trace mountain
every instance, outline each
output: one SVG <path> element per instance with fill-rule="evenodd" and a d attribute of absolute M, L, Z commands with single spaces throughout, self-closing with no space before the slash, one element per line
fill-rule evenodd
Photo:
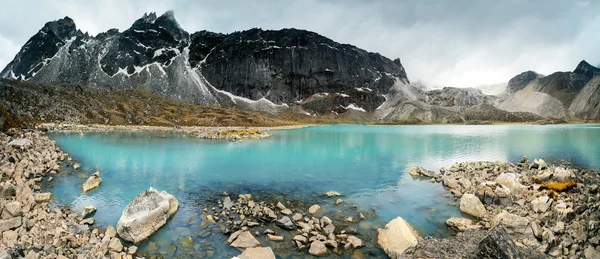
<path fill-rule="evenodd" d="M 577 66 L 572 72 L 556 72 L 546 76 L 541 75 L 531 71 L 524 72 L 512 78 L 509 82 L 507 88 L 507 92 L 500 97 L 501 100 L 497 108 L 511 112 L 530 112 L 545 117 L 565 119 L 577 118 L 592 119 L 599 119 L 600 116 L 593 111 L 596 109 L 595 99 L 600 97 L 595 92 L 594 78 L 600 75 L 600 70 L 583 60 Z"/>
<path fill-rule="evenodd" d="M 190 34 L 182 29 L 174 17 L 173 12 L 169 11 L 159 17 L 154 13 L 146 14 L 134 22 L 130 28 L 122 32 L 114 28 L 93 37 L 78 30 L 74 21 L 68 17 L 47 23 L 26 43 L 15 57 L 0 73 L 3 78 L 46 83 L 66 83 L 111 90 L 126 89 L 139 89 L 148 90 L 173 99 L 202 104 L 217 105 L 277 113 L 295 106 L 310 114 L 347 110 L 350 106 L 372 112 L 386 100 L 384 96 L 396 81 L 410 83 L 399 59 L 391 60 L 376 53 L 371 53 L 351 45 L 339 43 L 313 32 L 295 29 L 269 30 L 254 29 L 226 34 L 203 31 Z"/>

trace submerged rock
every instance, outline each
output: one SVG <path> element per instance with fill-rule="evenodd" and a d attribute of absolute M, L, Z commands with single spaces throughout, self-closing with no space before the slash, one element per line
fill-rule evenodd
<path fill-rule="evenodd" d="M 412 227 L 401 217 L 397 217 L 397 218 L 393 220 L 386 224 L 385 229 L 377 229 L 377 243 L 386 253 L 386 254 L 392 258 L 402 258 L 402 255 L 409 249 L 416 246 L 418 243 L 418 237 L 415 233 Z"/>
<path fill-rule="evenodd" d="M 342 195 L 339 192 L 335 191 L 329 191 L 325 193 L 325 196 L 330 197 L 337 197 Z"/>
<path fill-rule="evenodd" d="M 87 192 L 98 187 L 101 184 L 102 180 L 98 172 L 96 172 L 85 181 L 82 187 L 83 188 L 83 192 Z"/>
<path fill-rule="evenodd" d="M 163 226 L 170 217 L 176 213 L 179 205 L 178 201 L 171 195 L 164 191 L 159 192 L 150 186 L 150 189 L 136 196 L 127 206 L 124 210 L 117 224 L 117 232 L 121 238 L 129 242 L 138 243 L 147 238 Z"/>

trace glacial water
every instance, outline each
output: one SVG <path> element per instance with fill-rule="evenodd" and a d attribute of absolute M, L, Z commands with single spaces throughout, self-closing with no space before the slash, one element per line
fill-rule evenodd
<path fill-rule="evenodd" d="M 217 226 L 204 224 L 201 215 L 203 209 L 211 206 L 224 190 L 233 196 L 242 193 L 250 193 L 262 199 L 302 201 L 308 205 L 315 203 L 323 204 L 325 214 L 358 217 L 358 210 L 368 216 L 356 228 L 368 245 L 362 249 L 372 257 L 381 256 L 383 252 L 374 245 L 374 229 L 400 215 L 426 235 L 441 236 L 448 234 L 444 223 L 447 218 L 461 215 L 453 198 L 445 198 L 448 193 L 440 184 L 412 178 L 406 173 L 413 163 L 434 171 L 460 161 L 517 161 L 524 155 L 547 160 L 566 159 L 575 165 L 597 169 L 600 165 L 600 125 L 557 125 L 547 126 L 525 125 L 463 126 L 378 126 L 334 125 L 271 132 L 274 136 L 268 140 L 233 142 L 195 139 L 181 134 L 119 133 L 52 134 L 58 145 L 83 166 L 78 171 L 68 169 L 48 185 L 58 204 L 72 205 L 77 211 L 91 203 L 99 209 L 94 216 L 99 226 L 116 225 L 123 209 L 134 196 L 151 187 L 169 192 L 180 201 L 180 209 L 174 218 L 139 248 L 147 254 L 168 257 L 205 257 L 224 258 L 240 254 L 237 250 L 228 247 Z M 86 194 L 81 193 L 81 185 L 89 174 L 99 170 L 103 179 L 102 187 Z M 279 258 L 307 255 L 306 251 L 298 252 L 288 248 L 290 244 L 272 243 L 260 237 L 264 244 L 273 247 Z M 344 205 L 332 206 L 333 199 L 325 199 L 320 196 L 330 189 L 343 193 Z"/>

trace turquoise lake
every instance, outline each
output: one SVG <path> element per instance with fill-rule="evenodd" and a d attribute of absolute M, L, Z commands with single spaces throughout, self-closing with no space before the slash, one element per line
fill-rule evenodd
<path fill-rule="evenodd" d="M 213 206 L 220 193 L 227 192 L 233 197 L 244 192 L 267 199 L 301 200 L 307 204 L 318 203 L 324 207 L 325 215 L 356 216 L 357 211 L 366 212 L 367 220 L 356 229 L 368 244 L 364 249 L 373 257 L 381 256 L 383 252 L 373 245 L 374 228 L 382 226 L 390 220 L 400 215 L 426 235 L 441 236 L 447 235 L 445 220 L 453 216 L 461 216 L 453 198 L 445 198 L 448 193 L 441 184 L 413 178 L 406 173 L 413 163 L 433 171 L 463 161 L 518 161 L 524 155 L 549 161 L 564 159 L 577 166 L 598 169 L 600 165 L 600 125 L 551 125 L 413 126 L 383 126 L 331 125 L 269 132 L 274 136 L 270 139 L 233 142 L 195 139 L 181 134 L 125 133 L 90 133 L 78 134 L 52 133 L 51 136 L 61 148 L 83 166 L 76 172 L 67 170 L 48 185 L 57 203 L 71 205 L 78 211 L 86 205 L 93 204 L 99 209 L 94 216 L 99 226 L 116 225 L 123 209 L 136 195 L 151 187 L 171 193 L 180 201 L 180 210 L 170 222 L 140 247 L 147 254 L 168 257 L 183 257 L 203 255 L 219 258 L 232 257 L 240 253 L 224 244 L 226 237 L 211 226 L 202 225 L 202 209 Z M 81 184 L 87 179 L 79 173 L 84 172 L 89 175 L 98 170 L 103 180 L 100 188 L 84 195 L 81 191 Z M 273 244 L 260 237 L 265 244 L 271 246 L 279 257 L 284 258 L 307 254 L 294 254 L 280 244 Z M 332 206 L 333 199 L 325 199 L 320 196 L 331 189 L 343 193 L 344 205 Z M 182 247 L 181 239 L 192 236 L 194 248 Z"/>

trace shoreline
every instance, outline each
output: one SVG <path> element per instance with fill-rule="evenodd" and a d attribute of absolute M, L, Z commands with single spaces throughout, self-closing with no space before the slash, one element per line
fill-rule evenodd
<path fill-rule="evenodd" d="M 89 125 L 77 124 L 62 124 L 58 125 L 50 123 L 43 123 L 37 127 L 52 132 L 74 133 L 91 132 L 150 132 L 179 133 L 188 134 L 201 139 L 211 139 L 222 140 L 239 141 L 247 139 L 265 139 L 271 137 L 269 131 L 296 129 L 310 127 L 315 125 L 294 125 L 266 127 L 254 127 L 234 126 L 220 127 L 198 126 L 185 126 L 177 127 L 155 126 L 131 125 L 107 125 L 93 124 Z"/>

